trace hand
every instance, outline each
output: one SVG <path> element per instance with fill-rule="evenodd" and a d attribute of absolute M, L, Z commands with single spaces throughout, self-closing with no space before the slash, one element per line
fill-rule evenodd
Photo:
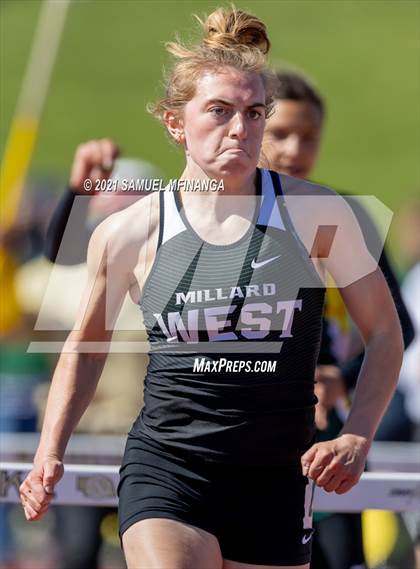
<path fill-rule="evenodd" d="M 51 457 L 36 463 L 33 468 L 20 486 L 19 491 L 22 505 L 24 510 L 25 516 L 28 521 L 36 521 L 42 518 L 48 509 L 50 503 L 54 496 L 54 488 L 64 474 L 64 467 L 62 461 L 56 458 Z"/>
<path fill-rule="evenodd" d="M 302 469 L 303 475 L 308 477 L 314 480 L 317 486 L 322 487 L 328 492 L 334 491 L 338 494 L 342 494 L 350 490 L 359 481 L 364 469 L 370 445 L 369 440 L 361 436 L 350 434 L 343 434 L 337 438 L 329 441 L 314 444 L 301 458 Z"/>
<path fill-rule="evenodd" d="M 80 145 L 77 147 L 71 171 L 69 185 L 71 189 L 77 193 L 89 195 L 89 191 L 86 191 L 85 180 L 90 180 L 92 184 L 91 188 L 95 188 L 96 180 L 108 179 L 112 171 L 115 159 L 119 156 L 119 147 L 109 139 L 102 139 L 100 140 L 93 140 Z"/>

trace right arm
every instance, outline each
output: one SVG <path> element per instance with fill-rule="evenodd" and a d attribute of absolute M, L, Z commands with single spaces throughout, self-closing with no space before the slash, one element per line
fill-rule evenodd
<path fill-rule="evenodd" d="M 126 294 L 132 283 L 132 267 L 130 267 L 131 255 L 122 253 L 118 238 L 121 233 L 121 217 L 112 216 L 99 226 L 95 231 L 90 242 L 88 254 L 88 283 L 79 311 L 76 323 L 66 342 L 54 373 L 49 393 L 40 441 L 34 460 L 33 468 L 20 487 L 20 494 L 26 518 L 31 521 L 40 519 L 46 511 L 53 496 L 54 486 L 64 474 L 63 457 L 70 436 L 93 397 L 107 356 L 107 347 L 112 335 L 112 328 Z M 106 285 L 111 281 L 110 274 L 117 278 L 112 278 L 112 287 Z M 85 348 L 89 342 L 89 353 Z"/>

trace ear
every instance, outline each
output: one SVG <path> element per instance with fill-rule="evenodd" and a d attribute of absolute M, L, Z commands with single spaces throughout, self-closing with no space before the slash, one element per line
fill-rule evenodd
<path fill-rule="evenodd" d="M 182 118 L 178 114 L 173 111 L 165 111 L 163 115 L 163 119 L 166 126 L 170 134 L 173 138 L 177 144 L 182 144 L 185 142 L 185 138 Z"/>

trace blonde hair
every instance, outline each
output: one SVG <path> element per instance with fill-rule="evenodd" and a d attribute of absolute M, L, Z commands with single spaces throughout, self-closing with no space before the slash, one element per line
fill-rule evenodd
<path fill-rule="evenodd" d="M 273 76 L 266 66 L 266 55 L 270 48 L 270 42 L 268 38 L 265 24 L 255 16 L 233 7 L 229 9 L 220 8 L 209 15 L 204 21 L 195 15 L 203 30 L 203 37 L 200 43 L 189 48 L 179 41 L 166 43 L 166 48 L 177 60 L 172 69 L 165 79 L 165 96 L 156 102 L 148 105 L 148 111 L 162 122 L 165 111 L 181 112 L 186 103 L 194 97 L 198 79 L 207 71 L 220 72 L 221 68 L 228 67 L 243 71 L 256 73 L 261 76 L 266 90 L 266 114 L 268 115 L 273 106 Z"/>

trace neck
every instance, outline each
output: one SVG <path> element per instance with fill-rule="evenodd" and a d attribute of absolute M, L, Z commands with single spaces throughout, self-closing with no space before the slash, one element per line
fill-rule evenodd
<path fill-rule="evenodd" d="M 180 178 L 184 180 L 203 180 L 212 179 L 223 180 L 224 186 L 223 195 L 254 195 L 256 192 L 256 169 L 252 170 L 251 173 L 247 172 L 241 175 L 216 175 L 206 172 L 197 164 L 193 161 L 187 158 L 187 164 Z M 197 192 L 202 195 L 212 195 L 212 193 L 206 192 Z"/>

